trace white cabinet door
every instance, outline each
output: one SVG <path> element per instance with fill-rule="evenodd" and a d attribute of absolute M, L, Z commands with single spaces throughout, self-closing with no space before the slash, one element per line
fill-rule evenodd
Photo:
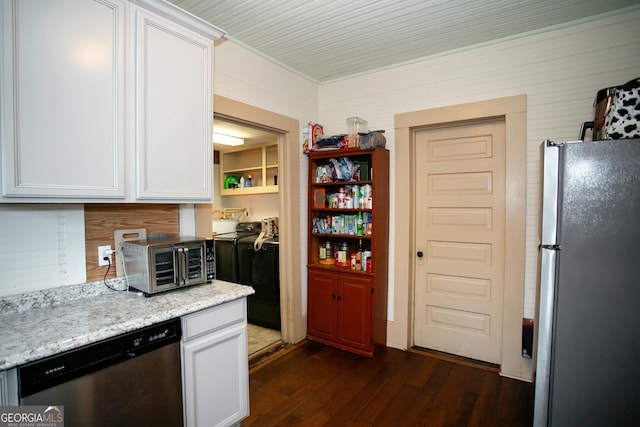
<path fill-rule="evenodd" d="M 135 39 L 135 130 L 137 199 L 156 199 L 182 201 L 210 201 L 212 196 L 212 170 L 213 166 L 212 149 L 212 67 L 213 41 L 144 10 L 132 8 Z"/>
<path fill-rule="evenodd" d="M 124 182 L 125 32 L 126 3 L 119 0 L 76 0 L 30 1 L 2 0 L 2 78 L 0 89 L 3 114 L 1 119 L 2 195 L 6 197 L 91 197 L 123 198 L 125 194 Z"/>
<path fill-rule="evenodd" d="M 246 299 L 244 298 L 187 316 L 183 320 L 183 340 L 182 351 L 185 425 L 189 427 L 216 426 L 227 426 L 239 422 L 249 415 L 247 334 L 246 319 Z M 204 322 L 211 322 L 207 328 L 213 332 L 206 333 L 203 328 Z M 237 314 L 240 309 L 242 318 L 238 319 Z"/>
<path fill-rule="evenodd" d="M 185 389 L 185 417 L 187 426 L 227 426 L 240 421 L 248 415 L 249 406 L 248 395 L 248 363 L 246 326 L 237 326 L 218 333 L 184 344 L 183 351 L 185 374 L 186 383 L 190 387 Z"/>

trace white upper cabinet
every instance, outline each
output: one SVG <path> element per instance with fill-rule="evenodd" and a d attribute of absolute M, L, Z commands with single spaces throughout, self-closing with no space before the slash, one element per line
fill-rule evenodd
<path fill-rule="evenodd" d="M 2 202 L 18 201 L 167 202 L 183 203 L 209 201 L 212 196 L 212 157 L 213 41 L 222 36 L 223 32 L 164 1 L 150 0 L 77 0 L 31 1 L 2 0 L 2 75 L 0 90 L 2 110 L 1 156 Z"/>
<path fill-rule="evenodd" d="M 125 194 L 124 176 L 125 64 L 125 31 L 126 3 L 119 0 L 65 0 L 61 1 L 4 1 L 2 5 L 2 132 L 0 141 L 2 146 L 2 195 L 10 196 L 54 197 L 58 196 L 123 198 Z"/>
<path fill-rule="evenodd" d="M 135 110 L 136 125 L 135 130 L 137 169 L 137 199 L 212 200 L 212 116 L 212 44 L 210 40 L 138 8 L 133 11 L 135 26 Z"/>

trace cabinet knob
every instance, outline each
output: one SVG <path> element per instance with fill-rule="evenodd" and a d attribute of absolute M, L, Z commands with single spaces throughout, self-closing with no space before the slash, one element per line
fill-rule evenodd
<path fill-rule="evenodd" d="M 337 297 L 338 301 L 342 300 L 342 298 L 343 297 L 339 296 Z"/>
<path fill-rule="evenodd" d="M 336 299 L 336 295 L 332 294 L 331 298 L 332 296 L 332 299 L 336 300 L 334 299 Z"/>
<path fill-rule="evenodd" d="M 423 253 L 422 251 L 418 251 L 417 254 L 418 257 L 421 258 L 422 258 L 424 254 Z"/>

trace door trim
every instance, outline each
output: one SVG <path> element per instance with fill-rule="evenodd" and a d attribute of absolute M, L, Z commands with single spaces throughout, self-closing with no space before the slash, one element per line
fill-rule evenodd
<path fill-rule="evenodd" d="M 505 123 L 506 142 L 505 177 L 506 184 L 505 201 L 506 222 L 505 227 L 505 253 L 503 329 L 501 375 L 528 381 L 532 381 L 532 368 L 531 361 L 522 357 L 521 337 L 524 308 L 525 230 L 526 208 L 525 200 L 526 182 L 526 94 L 509 97 L 404 113 L 395 115 L 395 195 L 394 284 L 394 320 L 388 323 L 388 345 L 400 348 L 410 348 L 413 340 L 413 269 L 414 257 L 412 251 L 414 245 L 413 190 L 408 192 L 405 185 L 414 181 L 413 153 L 415 146 L 414 132 L 422 129 L 483 121 L 490 118 L 503 118 Z"/>
<path fill-rule="evenodd" d="M 279 197 L 280 285 L 281 311 L 281 330 L 283 341 L 290 343 L 297 343 L 306 337 L 306 317 L 302 315 L 301 299 L 302 267 L 298 261 L 302 252 L 299 222 L 300 190 L 300 124 L 297 120 L 218 95 L 214 95 L 214 114 L 258 125 L 276 131 L 280 134 L 278 146 L 278 163 L 287 167 L 279 170 Z M 197 205 L 196 216 L 197 227 L 211 227 L 211 204 L 207 205 Z"/>

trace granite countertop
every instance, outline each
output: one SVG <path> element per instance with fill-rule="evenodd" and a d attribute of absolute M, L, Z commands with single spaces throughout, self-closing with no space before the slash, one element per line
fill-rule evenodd
<path fill-rule="evenodd" d="M 73 285 L 0 298 L 0 370 L 8 369 L 13 367 L 167 320 L 175 318 L 253 294 L 254 290 L 248 286 L 215 280 L 211 283 L 145 297 L 138 292 L 117 291 L 107 288 L 102 281 L 78 285 Z"/>

